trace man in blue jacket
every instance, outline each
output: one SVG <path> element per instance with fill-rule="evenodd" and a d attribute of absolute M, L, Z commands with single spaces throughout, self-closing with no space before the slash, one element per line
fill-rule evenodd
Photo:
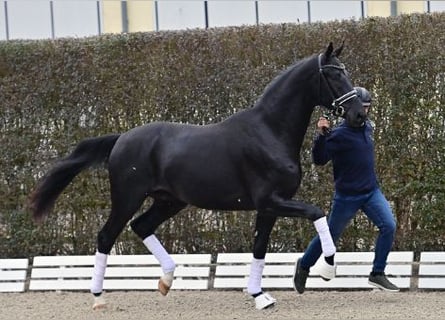
<path fill-rule="evenodd" d="M 332 160 L 335 187 L 332 208 L 328 219 L 328 223 L 334 242 L 338 240 L 342 233 L 360 208 L 370 220 L 378 227 L 379 231 L 375 246 L 375 254 L 372 271 L 369 276 L 368 283 L 385 291 L 396 292 L 400 289 L 388 280 L 384 272 L 388 255 L 392 247 L 396 228 L 396 223 L 389 204 L 379 187 L 375 171 L 374 150 L 372 135 L 373 128 L 371 123 L 368 119 L 361 128 L 350 127 L 344 122 L 336 128 L 331 131 L 329 120 L 321 116 L 317 124 L 319 132 L 314 141 L 312 152 L 314 165 L 324 165 Z M 304 292 L 309 271 L 319 258 L 322 252 L 319 237 L 314 237 L 304 254 L 297 262 L 294 277 L 294 288 L 300 293 Z M 371 95 L 367 90 L 361 87 L 356 87 L 357 94 L 362 101 L 367 113 L 371 104 Z M 334 272 L 319 272 L 326 281 L 335 276 L 335 267 L 333 261 L 326 260 L 320 265 L 329 266 Z"/>

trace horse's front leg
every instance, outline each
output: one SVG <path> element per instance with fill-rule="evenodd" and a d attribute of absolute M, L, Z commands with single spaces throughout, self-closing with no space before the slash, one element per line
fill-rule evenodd
<path fill-rule="evenodd" d="M 329 230 L 325 213 L 319 208 L 313 205 L 292 199 L 284 199 L 276 195 L 274 195 L 270 200 L 265 208 L 266 211 L 283 217 L 300 217 L 308 219 L 312 221 L 321 241 L 322 251 L 325 257 L 332 257 L 336 252 L 336 248 Z"/>
<path fill-rule="evenodd" d="M 276 300 L 267 293 L 262 292 L 261 282 L 265 263 L 265 257 L 269 240 L 269 237 L 276 220 L 276 216 L 263 215 L 258 212 L 256 219 L 256 223 L 254 239 L 253 256 L 249 277 L 247 291 L 255 300 L 256 308 L 260 310 L 265 309 L 274 305 Z"/>
<path fill-rule="evenodd" d="M 324 212 L 316 206 L 292 199 L 284 199 L 274 194 L 269 200 L 265 208 L 266 212 L 270 212 L 285 217 L 300 217 L 309 219 L 312 221 L 317 232 L 320 240 L 323 254 L 325 258 L 321 260 L 320 268 L 318 270 L 323 279 L 329 280 L 335 277 L 336 267 L 334 261 L 334 256 L 336 252 L 336 248 L 330 232 Z"/>

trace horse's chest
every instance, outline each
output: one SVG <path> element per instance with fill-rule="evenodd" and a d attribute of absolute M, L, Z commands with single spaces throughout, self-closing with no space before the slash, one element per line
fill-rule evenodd
<path fill-rule="evenodd" d="M 275 176 L 271 180 L 278 184 L 279 188 L 287 192 L 291 193 L 295 193 L 299 187 L 301 183 L 301 168 L 298 162 L 284 162 L 274 170 L 270 173 Z"/>

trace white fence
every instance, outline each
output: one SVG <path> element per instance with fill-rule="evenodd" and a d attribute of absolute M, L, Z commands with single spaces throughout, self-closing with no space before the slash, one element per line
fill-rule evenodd
<path fill-rule="evenodd" d="M 0 292 L 14 292 L 54 290 L 75 290 L 88 291 L 94 263 L 94 254 L 83 256 L 39 256 L 28 259 L 0 259 Z M 177 254 L 172 256 L 177 265 L 173 290 L 242 290 L 246 288 L 252 257 L 252 253 L 220 253 L 212 260 L 211 254 Z M 386 275 L 403 290 L 445 290 L 445 252 L 441 251 L 420 252 L 420 258 L 415 259 L 413 251 L 391 251 L 387 261 Z M 157 290 L 157 282 L 163 271 L 152 255 L 110 255 L 105 275 L 104 287 L 107 291 L 118 290 Z M 308 289 L 325 290 L 366 290 L 373 289 L 367 281 L 374 257 L 374 252 L 338 252 L 336 256 L 337 268 L 336 278 L 330 281 L 323 281 L 317 272 L 317 265 L 312 269 L 307 282 Z M 296 260 L 304 253 L 268 253 L 261 286 L 265 288 L 292 290 L 293 286 L 292 279 Z"/>

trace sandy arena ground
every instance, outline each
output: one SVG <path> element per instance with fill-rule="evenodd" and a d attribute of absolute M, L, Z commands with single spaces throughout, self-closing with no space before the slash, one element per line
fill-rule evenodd
<path fill-rule="evenodd" d="M 104 319 L 108 320 L 153 319 L 171 320 L 180 319 L 212 319 L 216 320 L 231 319 L 324 319 L 445 319 L 445 292 L 410 292 L 388 293 L 377 290 L 367 291 L 306 291 L 302 296 L 293 291 L 273 291 L 269 292 L 279 301 L 273 308 L 260 311 L 255 309 L 253 300 L 246 293 L 239 291 L 171 291 L 167 297 L 163 297 L 157 292 L 150 291 L 144 292 L 111 292 L 104 294 L 109 306 L 104 310 L 92 311 L 92 296 L 85 292 L 65 292 L 61 293 L 49 292 L 0 293 L 0 320 L 26 320 L 30 319 L 43 320 L 53 319 L 74 320 Z"/>

